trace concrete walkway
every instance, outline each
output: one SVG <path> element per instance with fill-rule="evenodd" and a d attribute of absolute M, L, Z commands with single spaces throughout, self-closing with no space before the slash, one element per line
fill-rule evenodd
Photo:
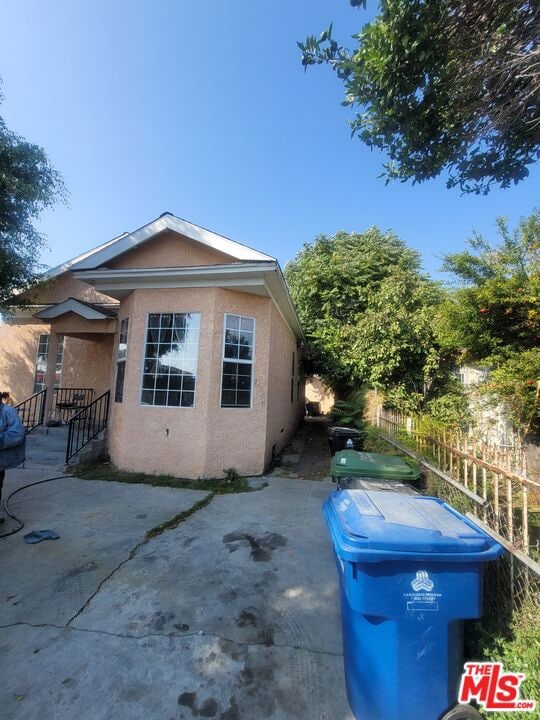
<path fill-rule="evenodd" d="M 0 704 L 2 716 L 14 720 L 175 720 L 199 717 L 223 720 L 302 719 L 353 720 L 345 696 L 342 663 L 337 580 L 330 546 L 320 507 L 332 484 L 270 477 L 268 488 L 253 493 L 217 496 L 175 528 L 145 543 L 144 532 L 203 500 L 205 493 L 67 478 L 24 491 L 13 500 L 12 509 L 29 523 L 25 529 L 55 529 L 62 539 L 29 546 L 22 543 L 22 533 L 0 542 Z M 32 471 L 11 472 L 6 486 L 31 481 Z"/>

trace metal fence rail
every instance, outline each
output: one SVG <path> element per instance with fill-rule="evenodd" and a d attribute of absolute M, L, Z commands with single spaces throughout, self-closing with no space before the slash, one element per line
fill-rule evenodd
<path fill-rule="evenodd" d="M 74 415 L 69 422 L 67 447 L 66 450 L 66 464 L 86 445 L 107 427 L 110 403 L 110 391 L 107 391 Z"/>
<path fill-rule="evenodd" d="M 533 615 L 540 621 L 540 568 L 535 547 L 523 541 L 525 536 L 517 521 L 510 524 L 507 512 L 507 496 L 502 487 L 498 499 L 498 505 L 494 504 L 497 484 L 503 485 L 499 477 L 506 474 L 502 468 L 489 469 L 479 482 L 464 484 L 464 474 L 459 474 L 455 462 L 452 467 L 453 475 L 449 474 L 450 461 L 448 453 L 445 464 L 446 470 L 437 466 L 440 447 L 432 445 L 424 436 L 421 441 L 413 435 L 409 436 L 396 422 L 385 423 L 384 414 L 380 413 L 379 436 L 389 444 L 417 461 L 424 468 L 422 490 L 425 494 L 440 497 L 472 520 L 499 541 L 508 552 L 498 560 L 487 564 L 484 589 L 484 617 L 490 627 L 505 630 L 509 625 L 513 614 L 526 606 L 530 607 Z M 523 478 L 519 478 L 518 492 L 522 492 Z M 536 489 L 536 483 L 527 480 L 527 490 L 529 482 Z M 513 483 L 513 473 L 506 473 Z M 514 484 L 510 497 L 514 494 Z M 409 445 L 414 444 L 414 450 Z"/>
<path fill-rule="evenodd" d="M 540 552 L 540 527 L 536 518 L 540 508 L 540 483 L 524 475 L 521 455 L 516 450 L 512 453 L 505 447 L 504 452 L 482 442 L 477 438 L 453 431 L 444 430 L 423 419 L 410 418 L 397 413 L 380 409 L 377 415 L 377 426 L 390 437 L 400 439 L 408 445 L 412 445 L 420 457 L 442 472 L 452 481 L 456 483 L 461 494 L 466 495 L 468 490 L 483 501 L 479 516 L 489 527 L 527 555 L 538 556 Z"/>
<path fill-rule="evenodd" d="M 27 433 L 29 433 L 37 427 L 43 424 L 44 418 L 45 404 L 47 389 L 45 388 L 34 394 L 24 401 L 16 405 L 14 409 L 18 412 Z"/>

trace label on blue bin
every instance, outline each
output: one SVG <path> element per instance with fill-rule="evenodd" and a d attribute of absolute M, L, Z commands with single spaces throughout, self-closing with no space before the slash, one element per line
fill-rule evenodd
<path fill-rule="evenodd" d="M 403 594 L 408 612 L 437 612 L 439 609 L 439 600 L 443 595 L 434 591 L 435 583 L 426 570 L 418 570 L 416 575 L 412 580 L 410 584 L 413 591 Z"/>

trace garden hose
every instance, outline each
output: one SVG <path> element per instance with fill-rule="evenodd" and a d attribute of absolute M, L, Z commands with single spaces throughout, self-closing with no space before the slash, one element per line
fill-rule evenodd
<path fill-rule="evenodd" d="M 24 522 L 15 516 L 9 509 L 9 502 L 13 496 L 25 489 L 55 480 L 66 478 L 72 478 L 75 476 L 69 475 L 61 475 L 27 484 L 10 493 L 4 502 L 4 510 L 6 514 L 18 524 L 18 527 L 0 535 L 0 539 L 6 538 L 17 533 L 24 528 Z"/>

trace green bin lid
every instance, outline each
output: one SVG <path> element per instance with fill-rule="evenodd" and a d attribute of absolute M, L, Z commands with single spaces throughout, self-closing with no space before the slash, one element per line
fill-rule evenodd
<path fill-rule="evenodd" d="M 398 456 L 350 450 L 343 450 L 338 452 L 333 456 L 331 466 L 331 477 L 361 477 L 380 478 L 390 480 L 415 480 L 419 478 L 420 474 L 418 470 L 414 468 Z"/>

